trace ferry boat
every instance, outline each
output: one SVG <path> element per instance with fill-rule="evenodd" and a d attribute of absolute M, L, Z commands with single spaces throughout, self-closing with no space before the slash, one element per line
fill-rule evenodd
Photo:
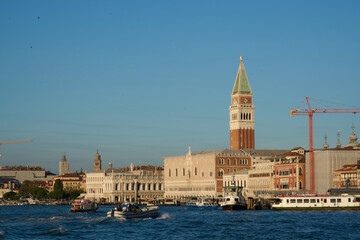
<path fill-rule="evenodd" d="M 360 210 L 360 195 L 355 195 L 343 194 L 339 196 L 319 195 L 291 195 L 277 196 L 272 206 L 272 210 Z"/>
<path fill-rule="evenodd" d="M 223 198 L 220 206 L 221 206 L 223 210 L 246 210 L 247 208 L 247 204 L 245 199 L 242 195 L 241 190 L 242 192 L 242 187 L 238 186 L 227 186 L 222 188 L 224 188 L 224 191 L 225 195 Z"/>
<path fill-rule="evenodd" d="M 91 202 L 90 200 L 84 199 L 76 199 L 75 201 L 71 203 L 71 207 L 70 211 L 73 212 L 94 212 L 96 211 L 98 207 L 96 203 Z"/>
<path fill-rule="evenodd" d="M 140 207 L 140 206 L 136 204 L 132 204 L 128 203 L 123 205 L 118 206 L 107 213 L 107 217 L 115 217 L 127 219 L 134 218 L 155 218 L 159 216 L 159 208 L 158 206 L 154 206 L 146 207 L 148 206 Z"/>

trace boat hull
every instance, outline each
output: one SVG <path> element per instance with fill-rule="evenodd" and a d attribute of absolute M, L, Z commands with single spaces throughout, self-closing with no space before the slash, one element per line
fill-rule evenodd
<path fill-rule="evenodd" d="M 360 206 L 358 207 L 272 207 L 272 210 L 277 211 L 317 211 L 321 210 L 326 211 L 347 210 L 360 210 Z"/>
<path fill-rule="evenodd" d="M 129 219 L 134 218 L 157 218 L 159 215 L 158 207 L 151 207 L 153 208 L 146 209 L 136 212 L 120 211 L 116 210 L 112 210 L 107 213 L 107 217 L 113 217 Z"/>
<path fill-rule="evenodd" d="M 247 209 L 246 205 L 223 205 L 222 208 L 224 210 L 245 210 Z"/>

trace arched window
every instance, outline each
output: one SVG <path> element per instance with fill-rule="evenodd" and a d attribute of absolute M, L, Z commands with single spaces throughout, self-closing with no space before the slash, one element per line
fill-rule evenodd
<path fill-rule="evenodd" d="M 302 168 L 300 166 L 299 171 L 299 176 L 302 176 Z"/>
<path fill-rule="evenodd" d="M 223 176 L 223 170 L 221 168 L 218 172 L 218 176 L 221 177 Z"/>
<path fill-rule="evenodd" d="M 300 181 L 299 184 L 299 189 L 302 189 L 302 181 Z"/>
<path fill-rule="evenodd" d="M 228 166 L 229 164 L 230 166 L 231 161 L 229 158 L 227 161 Z"/>
<path fill-rule="evenodd" d="M 237 165 L 237 159 L 234 159 L 234 165 Z"/>

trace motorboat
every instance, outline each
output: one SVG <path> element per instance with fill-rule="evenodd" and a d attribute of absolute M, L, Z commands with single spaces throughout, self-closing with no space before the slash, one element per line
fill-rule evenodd
<path fill-rule="evenodd" d="M 71 207 L 70 211 L 73 212 L 94 212 L 96 211 L 98 207 L 96 203 L 89 201 L 91 200 L 83 199 L 77 199 L 71 203 Z"/>
<path fill-rule="evenodd" d="M 274 203 L 272 205 L 271 209 L 274 210 L 360 210 L 360 195 L 355 195 L 343 194 L 339 196 L 319 195 L 278 195 L 275 199 Z"/>
<path fill-rule="evenodd" d="M 136 204 L 132 204 L 128 203 L 129 204 L 119 205 L 107 213 L 107 217 L 115 217 L 128 219 L 135 218 L 155 218 L 159 216 L 159 207 L 157 206 L 140 206 Z"/>
<path fill-rule="evenodd" d="M 213 199 L 205 198 L 200 198 L 195 202 L 190 202 L 185 205 L 189 208 L 200 209 L 215 209 L 219 208 L 219 205 L 215 202 L 217 201 L 213 201 Z"/>
<path fill-rule="evenodd" d="M 242 187 L 238 186 L 225 186 L 224 189 L 224 196 L 220 205 L 221 206 L 223 210 L 246 210 L 247 208 L 247 204 L 245 199 L 242 195 Z"/>

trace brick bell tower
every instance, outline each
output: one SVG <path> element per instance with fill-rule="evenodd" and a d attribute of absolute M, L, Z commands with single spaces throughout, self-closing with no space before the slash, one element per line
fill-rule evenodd
<path fill-rule="evenodd" d="M 253 96 L 244 66 L 242 56 L 240 56 L 240 64 L 231 96 L 231 105 L 229 109 L 230 113 L 230 150 L 251 149 L 255 149 L 255 142 L 254 127 L 255 123 L 254 118 L 254 112 L 255 108 L 253 104 Z"/>

